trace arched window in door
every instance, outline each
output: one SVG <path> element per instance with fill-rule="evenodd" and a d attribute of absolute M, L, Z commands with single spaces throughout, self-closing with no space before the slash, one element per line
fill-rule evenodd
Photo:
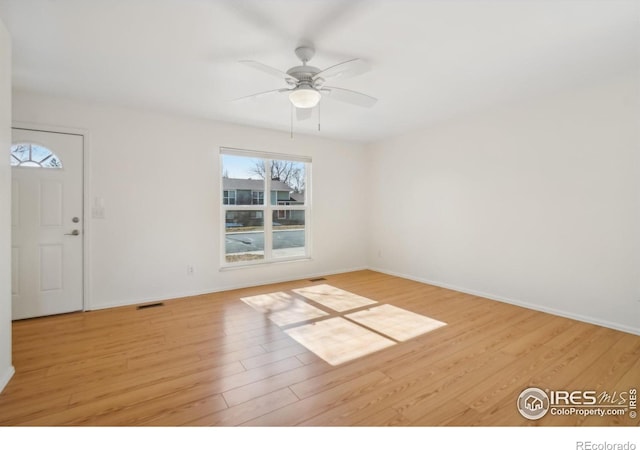
<path fill-rule="evenodd" d="M 59 157 L 48 148 L 32 143 L 20 143 L 11 146 L 11 166 L 18 167 L 51 168 L 58 169 L 62 168 L 62 163 Z"/>

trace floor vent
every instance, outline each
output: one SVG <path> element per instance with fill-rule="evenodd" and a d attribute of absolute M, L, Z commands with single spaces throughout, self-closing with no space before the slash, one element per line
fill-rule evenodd
<path fill-rule="evenodd" d="M 160 302 L 156 303 L 155 303 L 143 305 L 138 306 L 137 309 L 138 310 L 146 309 L 156 307 L 164 306 L 164 303 Z"/>
<path fill-rule="evenodd" d="M 311 282 L 326 281 L 326 278 L 322 277 L 318 277 L 320 278 L 315 278 L 308 280 Z"/>

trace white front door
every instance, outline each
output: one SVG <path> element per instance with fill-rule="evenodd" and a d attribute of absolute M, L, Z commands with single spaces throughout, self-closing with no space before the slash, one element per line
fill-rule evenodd
<path fill-rule="evenodd" d="M 11 156 L 12 170 L 12 315 L 14 320 L 83 310 L 83 137 L 78 135 L 19 129 L 13 129 L 12 137 L 13 143 Z"/>

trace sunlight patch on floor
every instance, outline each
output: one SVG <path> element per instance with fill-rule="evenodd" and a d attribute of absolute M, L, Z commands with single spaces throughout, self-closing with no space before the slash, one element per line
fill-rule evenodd
<path fill-rule="evenodd" d="M 242 301 L 256 310 L 263 313 L 278 326 L 283 326 L 314 319 L 329 315 L 328 313 L 308 304 L 301 300 L 296 298 L 291 295 L 284 292 L 273 293 L 241 298 Z"/>
<path fill-rule="evenodd" d="M 297 297 L 286 292 L 277 292 L 241 298 L 243 302 L 264 315 L 280 327 L 291 326 L 283 332 L 331 365 L 338 365 L 370 354 L 427 333 L 446 325 L 446 323 L 388 304 L 384 304 L 364 309 L 378 302 L 326 284 L 291 290 L 318 305 L 314 306 Z M 336 317 L 327 318 L 326 316 L 335 316 L 336 312 L 344 312 Z M 359 308 L 356 312 L 347 312 Z M 300 322 L 312 322 L 304 325 Z"/>
<path fill-rule="evenodd" d="M 446 323 L 415 313 L 387 304 L 345 315 L 345 317 L 398 341 L 405 341 L 436 329 L 446 325 Z"/>
<path fill-rule="evenodd" d="M 322 284 L 293 290 L 294 292 L 335 311 L 341 312 L 377 303 L 376 301 L 352 293 L 326 284 Z"/>
<path fill-rule="evenodd" d="M 288 335 L 331 365 L 338 365 L 367 355 L 382 349 L 395 345 L 395 342 L 363 328 L 340 317 L 336 317 L 285 330 Z"/>

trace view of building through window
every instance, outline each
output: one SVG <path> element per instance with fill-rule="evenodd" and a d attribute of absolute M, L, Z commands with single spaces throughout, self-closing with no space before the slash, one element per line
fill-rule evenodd
<path fill-rule="evenodd" d="M 309 240 L 307 218 L 309 213 L 308 188 L 308 175 L 311 163 L 309 159 L 294 157 L 285 157 L 262 153 L 221 149 L 221 163 L 222 215 L 225 221 L 223 235 L 225 253 L 224 264 L 253 263 L 275 260 L 308 258 Z"/>

